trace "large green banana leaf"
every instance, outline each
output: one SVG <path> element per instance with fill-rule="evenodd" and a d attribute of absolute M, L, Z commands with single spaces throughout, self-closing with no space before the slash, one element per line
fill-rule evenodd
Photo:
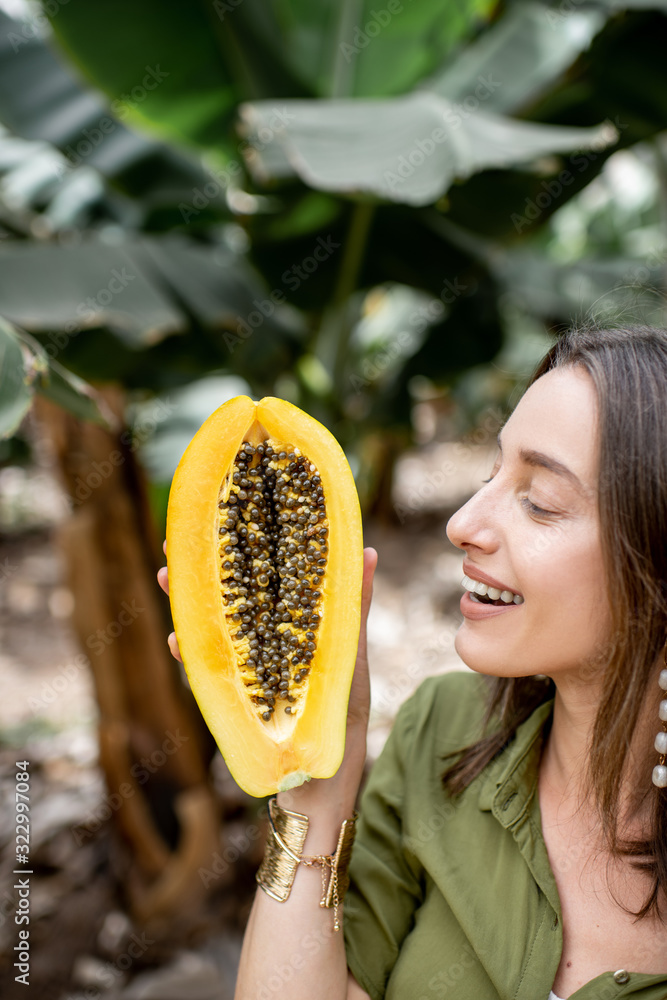
<path fill-rule="evenodd" d="M 384 96 L 404 92 L 441 64 L 443 57 L 472 36 L 496 6 L 495 0 L 462 0 L 452 5 L 433 0 L 393 0 L 384 6 L 368 0 L 322 0 L 314 4 L 299 0 L 143 0 L 139 6 L 130 0 L 71 0 L 51 18 L 58 39 L 92 81 L 117 100 L 141 85 L 148 68 L 160 70 L 160 85 L 146 91 L 132 109 L 133 117 L 152 123 L 164 134 L 176 140 L 218 147 L 240 100 L 316 96 Z"/>
<path fill-rule="evenodd" d="M 80 82 L 73 73 L 49 47 L 33 26 L 15 21 L 0 10 L 0 120 L 15 136 L 50 144 L 63 152 L 65 159 L 60 162 L 61 171 L 83 166 L 96 171 L 126 192 L 147 197 L 152 206 L 179 193 L 183 195 L 209 179 L 199 162 L 180 151 L 130 129 L 123 122 L 131 116 L 133 109 L 132 97 L 127 103 L 119 102 L 114 115 L 105 99 Z"/>
<path fill-rule="evenodd" d="M 258 179 L 297 175 L 310 187 L 349 194 L 364 193 L 412 205 L 427 205 L 441 197 L 456 179 L 464 179 L 481 170 L 527 164 L 543 156 L 579 150 L 601 150 L 615 142 L 619 134 L 609 124 L 590 129 L 560 127 L 516 120 L 479 110 L 490 85 L 481 83 L 469 106 L 456 104 L 426 91 L 384 101 L 284 101 L 277 108 L 274 101 L 243 105 L 240 110 L 251 143 L 258 147 L 258 155 L 249 161 Z M 270 132 L 273 141 L 263 146 L 262 135 Z"/>
<path fill-rule="evenodd" d="M 32 402 L 33 397 L 36 392 L 57 403 L 79 417 L 108 426 L 113 426 L 114 418 L 93 388 L 64 368 L 33 338 L 16 328 L 0 316 L 0 439 L 9 437 L 16 431 Z"/>
<path fill-rule="evenodd" d="M 510 268 L 502 272 L 455 241 L 445 221 L 503 244 L 522 240 L 597 176 L 612 151 L 651 136 L 667 126 L 667 94 L 660 84 L 667 33 L 664 3 L 580 2 L 564 16 L 563 4 L 530 2 L 444 4 L 428 0 L 389 4 L 293 0 L 233 0 L 129 4 L 70 0 L 52 17 L 57 46 L 71 54 L 81 73 L 107 95 L 110 119 L 152 130 L 151 134 L 215 154 L 221 172 L 236 166 L 225 203 L 223 183 L 210 198 L 181 177 L 161 187 L 161 215 L 145 211 L 150 183 L 132 188 L 132 169 L 119 175 L 137 203 L 135 227 L 184 228 L 194 236 L 152 261 L 145 241 L 121 241 L 113 252 L 131 253 L 142 295 L 134 328 L 122 314 L 122 294 L 94 314 L 101 326 L 69 344 L 77 370 L 99 372 L 90 343 L 105 348 L 98 331 L 109 328 L 125 338 L 108 364 L 134 385 L 151 384 L 148 368 L 164 365 L 172 373 L 229 367 L 257 387 L 253 366 L 262 364 L 296 400 L 318 409 L 309 392 L 326 399 L 327 417 L 369 412 L 405 421 L 409 410 L 408 379 L 422 371 L 447 380 L 465 367 L 489 360 L 502 342 L 498 295 L 521 275 Z M 395 286 L 453 301 L 396 362 L 357 393 L 351 382 L 374 349 L 356 336 L 366 289 Z M 233 220 L 236 235 L 244 228 L 248 256 L 263 279 L 256 294 L 251 280 L 238 299 L 227 300 L 227 287 L 215 288 L 220 269 L 203 263 L 222 248 L 223 267 L 244 257 L 227 256 L 219 223 Z M 263 320 L 258 333 L 226 350 L 223 337 L 269 290 L 285 292 L 286 308 Z M 72 286 L 62 270 L 65 308 L 35 321 L 37 326 L 60 316 L 106 287 L 110 272 L 82 264 L 82 284 Z M 24 302 L 13 300 L 17 318 L 43 307 L 30 301 L 20 268 L 46 267 L 65 246 L 37 247 L 43 256 L 21 258 L 5 243 Z M 293 278 L 321 240 L 337 250 L 305 280 Z M 107 267 L 109 246 L 96 236 L 83 242 Z M 329 126 L 351 97 L 355 108 L 346 125 Z M 304 111 L 304 123 L 280 119 L 295 103 Z M 451 126 L 440 143 L 431 134 L 449 112 Z M 96 123 L 89 120 L 67 144 L 75 146 Z M 184 253 L 192 263 L 179 287 L 179 262 Z M 3 71 L 10 91 L 13 67 L 10 59 Z M 98 171 L 112 178 L 112 144 L 108 164 Z M 618 143 L 605 146 L 614 126 Z M 29 49 L 19 46 L 15 66 Z M 67 128 L 56 141 L 62 151 Z M 187 288 L 199 278 L 196 295 Z"/>
<path fill-rule="evenodd" d="M 266 288 L 244 260 L 228 250 L 203 246 L 177 234 L 155 237 L 129 233 L 116 246 L 91 233 L 81 244 L 67 247 L 53 243 L 17 242 L 0 245 L 0 303 L 5 316 L 32 332 L 61 331 L 72 336 L 81 329 L 108 328 L 134 350 L 154 345 L 170 334 L 186 332 L 194 321 L 199 327 L 236 330 L 242 318 L 258 308 L 256 301 L 271 303 Z M 284 329 L 272 314 L 263 318 L 264 329 L 276 336 Z M 66 343 L 67 336 L 53 339 Z"/>

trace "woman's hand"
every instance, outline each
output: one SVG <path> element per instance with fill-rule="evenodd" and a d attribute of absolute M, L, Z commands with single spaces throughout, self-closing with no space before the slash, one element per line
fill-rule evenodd
<path fill-rule="evenodd" d="M 169 636 L 167 642 L 172 656 L 177 660 L 182 663 L 182 659 L 178 645 L 175 632 L 172 632 Z M 163 591 L 168 595 L 169 591 L 168 569 L 166 566 L 159 569 L 157 576 L 158 583 Z M 166 556 L 166 539 L 163 543 L 163 550 Z"/>
<path fill-rule="evenodd" d="M 363 772 L 366 756 L 366 740 L 370 708 L 370 688 L 367 649 L 367 620 L 372 597 L 373 580 L 377 562 L 377 551 L 368 547 L 364 551 L 364 564 L 362 588 L 360 631 L 357 655 L 348 706 L 345 751 L 342 763 L 335 775 L 327 779 L 314 779 L 288 792 L 279 793 L 278 800 L 283 807 L 302 812 L 314 819 L 315 815 L 323 812 L 325 829 L 323 835 L 328 846 L 320 850 L 311 842 L 317 832 L 310 826 L 307 844 L 310 853 L 330 852 L 331 826 L 338 826 L 352 814 Z"/>
<path fill-rule="evenodd" d="M 348 707 L 345 753 L 342 764 L 335 776 L 329 779 L 315 779 L 287 793 L 281 793 L 280 803 L 287 808 L 302 808 L 306 811 L 309 804 L 316 809 L 325 799 L 329 807 L 338 802 L 337 812 L 349 806 L 346 816 L 351 812 L 363 771 L 366 752 L 366 737 L 370 708 L 370 689 L 367 650 L 367 621 L 372 595 L 373 579 L 377 561 L 377 551 L 367 547 L 364 551 L 364 564 L 362 586 L 360 631 L 358 648 Z M 162 567 L 157 574 L 159 584 L 165 593 L 169 594 L 168 567 Z M 168 643 L 171 653 L 177 660 L 182 661 L 175 633 L 168 636 Z M 163 547 L 166 554 L 166 541 Z"/>

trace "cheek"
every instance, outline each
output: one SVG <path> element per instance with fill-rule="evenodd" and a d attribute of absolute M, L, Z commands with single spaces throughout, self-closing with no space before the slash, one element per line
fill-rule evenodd
<path fill-rule="evenodd" d="M 556 589 L 564 596 L 570 592 L 585 593 L 604 591 L 604 566 L 597 524 L 586 522 L 573 531 L 564 526 L 541 531 L 526 539 L 526 545 L 519 549 L 520 558 L 516 572 L 527 579 L 526 587 Z"/>
<path fill-rule="evenodd" d="M 604 567 L 597 522 L 585 521 L 572 530 L 572 525 L 540 530 L 527 545 L 516 568 L 518 581 L 523 585 L 526 598 L 536 611 L 559 619 L 566 618 L 573 624 L 607 620 L 609 612 L 606 590 Z"/>

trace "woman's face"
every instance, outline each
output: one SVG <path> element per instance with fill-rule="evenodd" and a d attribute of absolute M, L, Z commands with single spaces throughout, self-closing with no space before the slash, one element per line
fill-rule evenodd
<path fill-rule="evenodd" d="M 501 449 L 491 473 L 492 478 L 448 522 L 447 534 L 454 545 L 464 550 L 463 573 L 473 580 L 500 585 L 490 596 L 500 589 L 519 595 L 520 603 L 477 604 L 466 590 L 460 604 L 464 619 L 456 638 L 456 651 L 473 670 L 496 676 L 525 676 L 539 673 L 554 677 L 585 677 L 581 667 L 594 662 L 609 632 L 610 617 L 602 557 L 597 506 L 598 445 L 596 395 L 591 379 L 583 370 L 570 367 L 553 370 L 537 380 L 526 392 L 500 434 Z"/>

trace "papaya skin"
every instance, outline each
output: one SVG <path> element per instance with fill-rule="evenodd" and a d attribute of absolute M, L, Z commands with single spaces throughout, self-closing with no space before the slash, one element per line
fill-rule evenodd
<path fill-rule="evenodd" d="M 256 403 L 243 395 L 224 404 L 209 417 L 187 448 L 173 479 L 168 506 L 167 537 L 171 606 L 177 642 L 194 696 L 236 782 L 251 795 L 260 797 L 297 786 L 312 778 L 328 778 L 336 772 L 343 757 L 347 709 L 359 634 L 363 561 L 361 519 L 354 481 L 341 447 L 322 425 L 286 401 L 268 397 Z M 216 522 L 221 487 L 244 440 L 255 444 L 267 437 L 296 447 L 314 464 L 321 479 L 329 528 L 326 573 L 321 584 L 321 619 L 304 698 L 296 716 L 284 715 L 263 723 L 242 682 L 222 598 Z"/>

